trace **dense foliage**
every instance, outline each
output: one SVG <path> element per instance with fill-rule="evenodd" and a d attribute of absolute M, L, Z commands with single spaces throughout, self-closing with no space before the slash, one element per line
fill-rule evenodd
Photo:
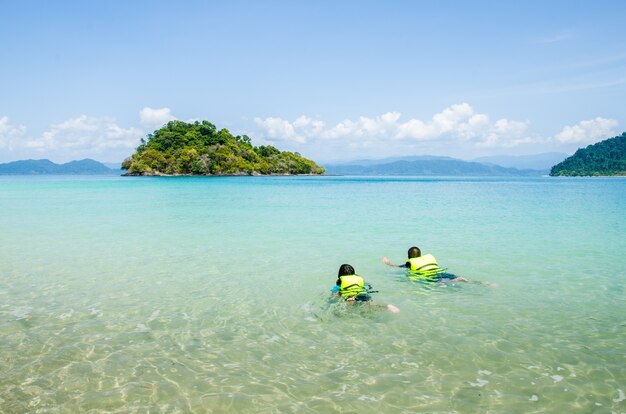
<path fill-rule="evenodd" d="M 122 167 L 130 175 L 186 174 L 201 175 L 304 174 L 322 174 L 325 170 L 312 161 L 292 152 L 280 151 L 271 145 L 255 147 L 248 136 L 234 136 L 226 129 L 217 130 L 213 124 L 207 121 L 188 123 L 181 121 L 171 121 L 155 132 L 147 135 L 147 140 L 143 140 L 132 156 L 123 162 Z"/>
<path fill-rule="evenodd" d="M 595 176 L 626 175 L 626 133 L 577 150 L 576 153 L 562 162 L 552 167 L 550 174 L 552 176 Z"/>

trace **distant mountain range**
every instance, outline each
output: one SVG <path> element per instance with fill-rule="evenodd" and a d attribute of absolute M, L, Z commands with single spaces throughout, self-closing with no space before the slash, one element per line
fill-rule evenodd
<path fill-rule="evenodd" d="M 566 158 L 567 154 L 557 153 L 545 153 L 536 155 L 522 156 L 503 156 L 483 157 L 470 161 L 466 161 L 444 156 L 415 156 L 391 157 L 380 159 L 366 159 L 331 163 L 325 164 L 326 174 L 347 175 L 410 175 L 433 176 L 533 176 L 548 175 L 550 167 Z M 0 165 L 0 174 L 24 175 L 59 174 L 84 174 L 88 175 L 109 174 L 121 174 L 120 163 L 103 163 L 90 159 L 69 162 L 64 164 L 56 164 L 46 159 L 41 160 L 25 160 L 12 162 Z"/>
<path fill-rule="evenodd" d="M 90 159 L 85 159 L 76 161 L 72 161 L 64 164 L 57 164 L 45 159 L 39 160 L 23 160 L 0 164 L 0 174 L 7 175 L 36 175 L 51 174 L 74 175 L 89 175 L 112 174 L 120 174 L 120 169 L 112 169 L 97 161 Z"/>
<path fill-rule="evenodd" d="M 567 158 L 568 154 L 557 152 L 549 152 L 547 153 L 517 156 L 510 155 L 494 156 L 482 157 L 473 159 L 473 161 L 485 164 L 491 164 L 509 168 L 545 170 L 550 168 Z"/>
<path fill-rule="evenodd" d="M 360 160 L 324 165 L 327 174 L 348 175 L 409 175 L 432 176 L 538 176 L 548 174 L 551 164 L 544 168 L 533 169 L 529 168 L 518 168 L 504 167 L 493 163 L 466 161 L 449 157 L 433 156 L 410 156 L 408 157 L 395 157 L 376 160 Z M 530 162 L 530 157 L 526 158 L 522 162 Z M 538 154 L 538 158 L 546 154 Z M 512 159 L 516 157 L 507 157 Z M 536 165 L 544 165 L 540 163 Z"/>
<path fill-rule="evenodd" d="M 364 159 L 347 161 L 337 162 L 329 162 L 324 165 L 359 165 L 364 166 L 384 164 L 390 163 L 398 161 L 413 161 L 436 160 L 455 160 L 455 158 L 444 156 L 422 155 L 417 156 L 404 156 L 388 157 L 380 159 Z"/>

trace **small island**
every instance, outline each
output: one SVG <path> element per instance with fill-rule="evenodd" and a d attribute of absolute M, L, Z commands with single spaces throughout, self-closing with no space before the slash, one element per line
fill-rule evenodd
<path fill-rule="evenodd" d="M 552 176 L 626 176 L 626 132 L 620 135 L 577 150 L 575 154 L 569 157 L 560 163 L 552 167 L 550 174 Z"/>
<path fill-rule="evenodd" d="M 130 176 L 188 175 L 219 175 L 316 175 L 323 174 L 325 170 L 313 161 L 305 158 L 296 152 L 281 151 L 270 145 L 253 146 L 248 135 L 234 136 L 226 129 L 217 130 L 215 125 L 206 120 L 189 123 L 176 120 L 169 122 L 161 128 L 147 135 L 147 139 L 142 139 L 134 154 L 122 162 L 122 169 L 128 171 L 123 175 Z"/>

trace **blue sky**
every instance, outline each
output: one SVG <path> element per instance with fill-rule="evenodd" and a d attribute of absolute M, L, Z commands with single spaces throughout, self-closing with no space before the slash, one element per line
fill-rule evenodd
<path fill-rule="evenodd" d="M 625 131 L 626 63 L 626 1 L 529 1 L 525 2 L 379 1 L 250 2 L 168 1 L 1 1 L 0 12 L 0 162 L 26 158 L 48 158 L 58 162 L 88 157 L 104 161 L 119 161 L 131 154 L 142 136 L 171 119 L 206 119 L 237 134 L 249 134 L 256 145 L 268 143 L 322 161 L 404 155 L 447 155 L 466 159 L 495 154 L 529 154 L 553 151 L 572 153 L 576 149 Z"/>

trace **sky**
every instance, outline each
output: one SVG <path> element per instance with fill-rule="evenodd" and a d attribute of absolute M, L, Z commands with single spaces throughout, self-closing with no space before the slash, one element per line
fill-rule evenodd
<path fill-rule="evenodd" d="M 85 158 L 116 163 L 131 155 L 141 139 L 170 120 L 206 120 L 235 134 L 248 134 L 255 145 L 269 144 L 323 162 L 408 155 L 440 155 L 466 159 L 494 155 L 525 155 L 556 151 L 571 154 L 577 149 L 626 131 L 626 1 L 612 1 L 378 1 L 62 1 L 0 0 L 0 162 L 47 158 L 58 163 Z"/>

